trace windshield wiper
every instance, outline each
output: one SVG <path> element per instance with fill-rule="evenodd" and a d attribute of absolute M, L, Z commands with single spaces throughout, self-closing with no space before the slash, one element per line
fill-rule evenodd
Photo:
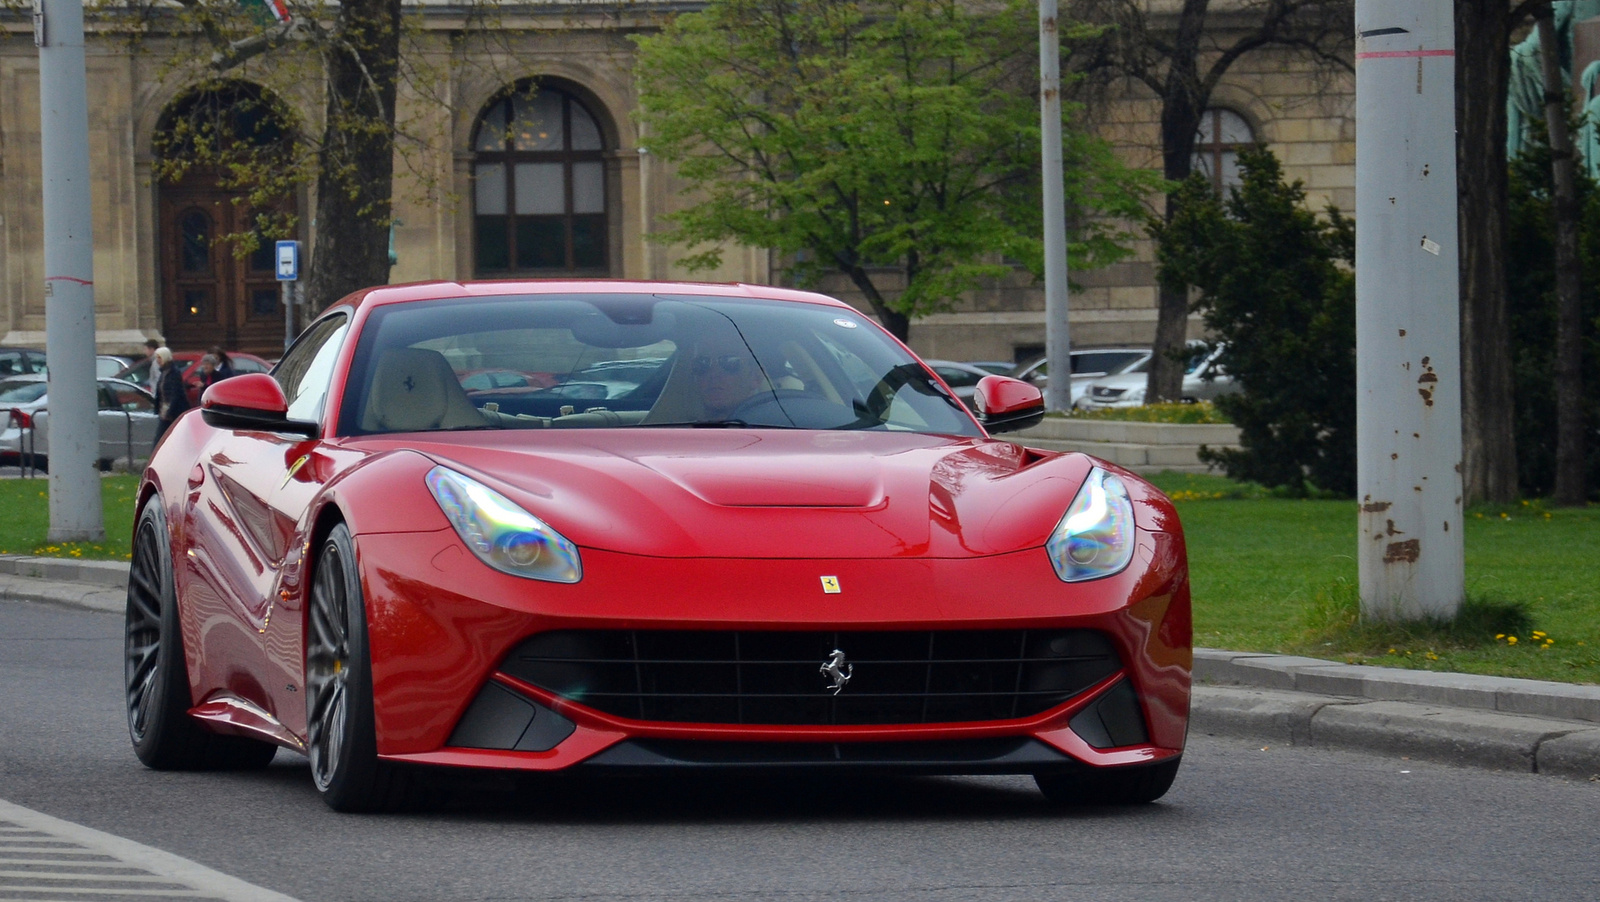
<path fill-rule="evenodd" d="M 714 428 L 745 429 L 781 429 L 790 430 L 804 428 L 799 426 L 765 423 L 753 423 L 745 420 L 734 418 L 693 421 L 661 422 L 637 424 L 634 428 L 703 428 L 710 429 Z"/>

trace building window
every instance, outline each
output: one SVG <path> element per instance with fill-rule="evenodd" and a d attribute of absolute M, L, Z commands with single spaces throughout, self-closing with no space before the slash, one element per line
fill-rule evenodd
<path fill-rule="evenodd" d="M 1238 165 L 1238 151 L 1253 145 L 1255 141 L 1250 125 L 1240 114 L 1231 110 L 1217 108 L 1204 111 L 1196 135 L 1193 169 L 1208 178 L 1219 195 L 1241 183 Z"/>
<path fill-rule="evenodd" d="M 480 275 L 524 272 L 542 274 L 573 272 L 605 274 L 608 266 L 608 218 L 603 135 L 594 116 L 576 97 L 553 87 L 524 84 L 491 102 L 480 117 L 474 136 L 475 271 Z"/>

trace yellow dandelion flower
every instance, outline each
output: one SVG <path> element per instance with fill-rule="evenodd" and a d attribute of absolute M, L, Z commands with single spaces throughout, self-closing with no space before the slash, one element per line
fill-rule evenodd
<path fill-rule="evenodd" d="M 1496 634 L 1495 639 L 1498 640 L 1504 639 L 1507 635 L 1502 633 L 1500 634 Z"/>
<path fill-rule="evenodd" d="M 1531 634 L 1532 638 L 1536 639 L 1540 639 L 1548 635 L 1542 631 L 1535 630 Z"/>
<path fill-rule="evenodd" d="M 1507 643 L 1510 645 L 1516 645 L 1518 642 L 1518 637 L 1513 635 L 1507 637 Z"/>

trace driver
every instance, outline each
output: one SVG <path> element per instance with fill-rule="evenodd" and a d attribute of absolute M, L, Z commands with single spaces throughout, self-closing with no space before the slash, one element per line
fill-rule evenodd
<path fill-rule="evenodd" d="M 767 390 L 765 376 L 748 348 L 741 343 L 713 340 L 701 344 L 687 363 L 698 387 L 705 416 L 711 420 L 727 419 L 743 402 Z"/>

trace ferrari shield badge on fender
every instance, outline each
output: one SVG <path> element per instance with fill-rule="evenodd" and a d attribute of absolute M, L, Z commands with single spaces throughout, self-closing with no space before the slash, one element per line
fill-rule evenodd
<path fill-rule="evenodd" d="M 820 576 L 823 594 L 839 594 L 841 590 L 840 582 L 837 576 Z"/>
<path fill-rule="evenodd" d="M 838 649 L 834 649 L 818 670 L 829 680 L 829 687 L 833 695 L 837 695 L 849 682 L 853 674 L 853 665 L 845 663 L 845 653 Z"/>

